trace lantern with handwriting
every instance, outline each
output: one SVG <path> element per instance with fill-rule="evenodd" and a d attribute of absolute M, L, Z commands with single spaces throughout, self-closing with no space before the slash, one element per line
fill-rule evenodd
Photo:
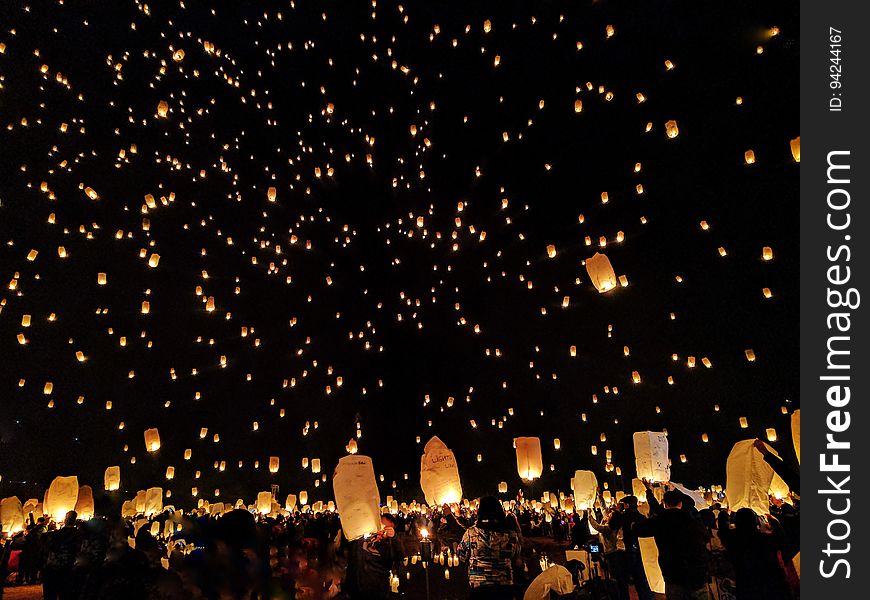
<path fill-rule="evenodd" d="M 454 454 L 437 436 L 433 436 L 424 447 L 424 453 L 421 458 L 420 482 L 427 503 L 431 505 L 452 504 L 460 501 L 462 497 L 462 489 L 456 461 Z"/>
<path fill-rule="evenodd" d="M 648 432 L 634 432 L 633 439 L 637 477 L 641 479 L 663 482 L 670 480 L 670 462 L 668 456 L 668 442 L 666 434 L 662 432 Z"/>
<path fill-rule="evenodd" d="M 377 532 L 380 528 L 380 497 L 371 460 L 368 456 L 350 455 L 340 459 L 333 476 L 333 488 L 337 510 L 341 516 L 341 523 L 344 535 L 349 541 Z"/>
<path fill-rule="evenodd" d="M 523 480 L 530 481 L 539 478 L 543 471 L 543 465 L 540 439 L 536 437 L 520 437 L 516 439 L 516 453 L 518 473 Z"/>

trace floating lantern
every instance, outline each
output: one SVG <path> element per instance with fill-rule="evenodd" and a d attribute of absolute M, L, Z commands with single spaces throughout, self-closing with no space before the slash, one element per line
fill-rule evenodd
<path fill-rule="evenodd" d="M 594 256 L 586 260 L 586 269 L 593 285 L 600 293 L 604 293 L 614 288 L 617 283 L 617 278 L 614 270 L 609 260 L 606 255 L 597 252 Z"/>
<path fill-rule="evenodd" d="M 279 469 L 279 456 L 270 456 L 269 461 L 269 473 L 277 473 Z"/>
<path fill-rule="evenodd" d="M 421 461 L 420 483 L 427 503 L 431 505 L 451 504 L 459 502 L 462 498 L 462 487 L 454 454 L 437 436 L 433 436 L 425 446 Z"/>
<path fill-rule="evenodd" d="M 637 475 L 638 479 L 646 479 L 650 481 L 658 481 L 662 482 L 670 480 L 670 470 L 668 454 L 668 444 L 667 435 L 662 432 L 647 432 L 635 432 L 633 438 Z"/>
<path fill-rule="evenodd" d="M 536 437 L 520 437 L 515 440 L 516 448 L 517 467 L 519 475 L 523 480 L 531 481 L 540 477 L 543 471 L 543 466 L 540 439 Z"/>
<path fill-rule="evenodd" d="M 115 491 L 119 489 L 120 485 L 120 466 L 111 466 L 106 468 L 104 475 L 104 489 L 107 491 Z"/>
<path fill-rule="evenodd" d="M 357 456 L 346 456 L 340 459 L 333 477 L 333 485 L 336 507 L 341 517 L 342 529 L 347 540 L 354 540 L 377 532 L 380 528 L 380 497 L 371 460 L 368 456 L 355 455 Z"/>
<path fill-rule="evenodd" d="M 667 137 L 672 139 L 677 137 L 679 135 L 679 131 L 677 123 L 675 120 L 670 120 L 665 123 L 665 129 Z"/>
<path fill-rule="evenodd" d="M 160 447 L 160 438 L 159 433 L 157 428 L 153 428 L 145 430 L 144 434 L 146 449 L 149 452 L 156 452 Z"/>

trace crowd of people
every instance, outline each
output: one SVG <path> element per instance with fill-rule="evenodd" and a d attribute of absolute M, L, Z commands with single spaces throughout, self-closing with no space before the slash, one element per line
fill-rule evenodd
<path fill-rule="evenodd" d="M 769 458 L 796 494 L 787 501 L 771 497 L 769 514 L 761 516 L 747 507 L 732 512 L 717 502 L 702 507 L 674 486 L 645 483 L 646 492 L 609 502 L 601 495 L 590 510 L 570 510 L 518 498 L 509 502 L 486 496 L 475 502 L 408 511 L 383 511 L 380 531 L 362 539 L 345 540 L 339 515 L 333 511 L 294 511 L 265 516 L 242 508 L 211 516 L 205 508 L 185 513 L 169 509 L 147 518 L 105 515 L 83 521 L 72 511 L 60 523 L 30 514 L 24 530 L 4 537 L 0 561 L 0 574 L 9 585 L 41 583 L 46 600 L 197 599 L 387 599 L 402 594 L 413 599 L 414 582 L 435 565 L 453 567 L 466 575 L 454 598 L 518 600 L 540 588 L 530 584 L 556 561 L 570 578 L 568 587 L 545 587 L 564 598 L 655 599 L 653 578 L 641 547 L 644 539 L 653 538 L 658 552 L 657 562 L 668 600 L 795 600 L 799 596 L 799 478 Z"/>

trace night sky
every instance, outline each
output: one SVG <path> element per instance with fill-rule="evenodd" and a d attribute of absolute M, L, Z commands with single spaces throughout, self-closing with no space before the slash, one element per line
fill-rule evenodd
<path fill-rule="evenodd" d="M 546 471 L 537 488 L 564 491 L 575 469 L 591 469 L 615 491 L 635 477 L 632 432 L 668 430 L 674 480 L 690 486 L 725 484 L 725 459 L 733 443 L 777 429 L 779 454 L 793 462 L 788 413 L 798 408 L 798 174 L 789 141 L 799 136 L 797 2 L 449 2 L 198 2 L 122 1 L 0 2 L 0 496 L 38 497 L 55 475 L 71 475 L 101 491 L 104 468 L 119 464 L 125 495 L 155 484 L 172 490 L 176 505 L 192 505 L 191 486 L 209 500 L 233 501 L 279 483 L 282 494 L 307 490 L 312 500 L 331 498 L 331 470 L 359 430 L 359 452 L 372 457 L 383 496 L 420 500 L 419 463 L 424 443 L 435 434 L 454 450 L 467 497 L 494 492 L 500 480 L 519 489 L 512 438 L 540 436 Z M 599 294 L 582 261 L 603 252 L 629 284 Z M 147 453 L 142 432 L 155 426 L 162 448 Z M 322 459 L 321 476 L 301 467 L 304 457 Z M 606 449 L 623 475 L 605 471 Z M 268 473 L 269 456 L 281 457 L 279 473 Z M 664 123 L 677 122 L 680 135 L 668 138 Z"/>

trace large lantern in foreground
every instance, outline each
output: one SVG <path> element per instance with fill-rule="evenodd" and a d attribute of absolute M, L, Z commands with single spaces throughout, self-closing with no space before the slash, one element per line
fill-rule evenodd
<path fill-rule="evenodd" d="M 454 454 L 437 436 L 433 436 L 424 448 L 424 453 L 421 458 L 421 467 L 420 482 L 427 503 L 431 505 L 437 505 L 457 503 L 462 499 L 462 489 L 456 461 Z"/>
<path fill-rule="evenodd" d="M 649 432 L 634 432 L 633 439 L 636 467 L 638 479 L 645 479 L 652 481 L 664 482 L 670 480 L 670 462 L 668 456 L 668 443 L 666 434 L 659 432 Z"/>
<path fill-rule="evenodd" d="M 144 509 L 143 511 L 146 517 L 150 517 L 163 511 L 163 489 L 159 487 L 153 487 L 147 489 L 145 493 Z"/>
<path fill-rule="evenodd" d="M 543 465 L 540 439 L 537 437 L 520 437 L 516 439 L 516 453 L 518 474 L 524 480 L 530 481 L 539 478 L 543 471 Z"/>
<path fill-rule="evenodd" d="M 340 459 L 333 476 L 333 488 L 337 510 L 341 516 L 341 523 L 344 535 L 349 540 L 354 540 L 377 532 L 380 528 L 380 498 L 371 459 L 362 455 L 349 455 Z"/>
<path fill-rule="evenodd" d="M 79 488 L 78 481 L 76 476 L 59 476 L 54 479 L 51 484 L 45 495 L 44 504 L 44 512 L 56 521 L 61 522 L 67 513 L 75 508 L 78 496 Z"/>
<path fill-rule="evenodd" d="M 738 442 L 734 445 L 727 459 L 726 470 L 726 496 L 728 500 L 729 508 L 732 512 L 745 507 L 750 508 L 759 515 L 766 515 L 769 511 L 769 492 L 774 476 L 774 471 L 764 460 L 763 456 L 754 446 L 754 440 L 750 439 Z M 765 444 L 770 452 L 774 451 Z"/>
<path fill-rule="evenodd" d="M 586 269 L 592 283 L 599 293 L 604 293 L 616 287 L 617 283 L 617 277 L 609 259 L 605 254 L 597 253 L 585 261 Z"/>

